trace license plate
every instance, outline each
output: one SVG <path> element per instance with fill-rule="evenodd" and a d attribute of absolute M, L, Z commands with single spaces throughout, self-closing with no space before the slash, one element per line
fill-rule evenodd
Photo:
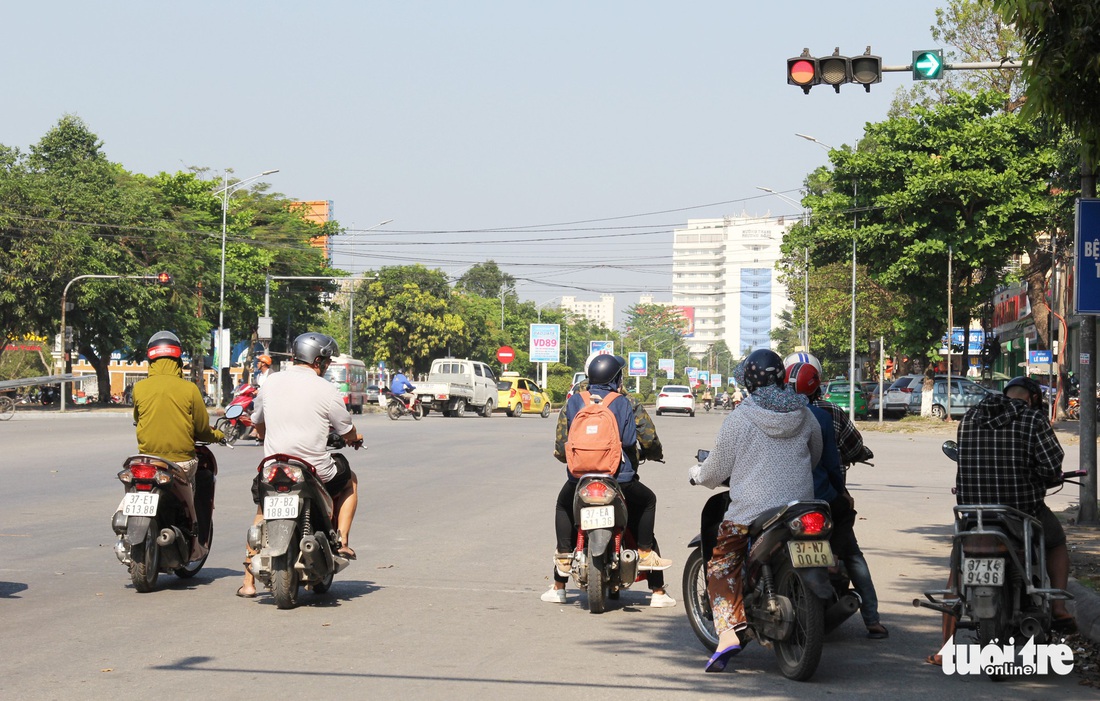
<path fill-rule="evenodd" d="M 140 492 L 133 492 L 125 494 L 122 504 L 122 511 L 125 516 L 154 517 L 157 513 L 157 508 L 159 501 L 159 494 Z"/>
<path fill-rule="evenodd" d="M 1005 571 L 1005 558 L 963 558 L 963 585 L 980 585 L 999 586 L 1004 583 Z"/>
<path fill-rule="evenodd" d="M 283 519 L 292 519 L 297 517 L 299 505 L 299 497 L 296 495 L 280 495 L 278 496 L 265 496 L 264 501 L 264 518 L 268 520 Z"/>
<path fill-rule="evenodd" d="M 600 506 L 598 507 L 586 507 L 581 509 L 581 530 L 589 530 L 614 527 L 615 523 L 614 506 Z"/>
<path fill-rule="evenodd" d="M 834 558 L 829 541 L 820 540 L 794 540 L 787 543 L 792 565 L 797 568 L 820 567 L 830 567 L 834 565 Z"/>

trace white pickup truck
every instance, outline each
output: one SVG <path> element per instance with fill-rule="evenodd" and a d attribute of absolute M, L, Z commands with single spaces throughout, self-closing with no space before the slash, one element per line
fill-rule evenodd
<path fill-rule="evenodd" d="M 491 368 L 483 362 L 467 359 L 443 358 L 433 360 L 427 381 L 416 385 L 415 391 L 426 413 L 430 409 L 442 412 L 445 417 L 461 416 L 469 407 L 484 417 L 491 417 L 497 400 L 497 379 Z"/>

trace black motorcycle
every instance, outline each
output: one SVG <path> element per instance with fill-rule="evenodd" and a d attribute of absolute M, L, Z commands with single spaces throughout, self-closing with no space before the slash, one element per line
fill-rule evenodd
<path fill-rule="evenodd" d="M 208 557 L 213 535 L 212 517 L 217 464 L 212 452 L 204 444 L 195 444 L 198 461 L 193 492 L 185 473 L 177 464 L 153 455 L 135 455 L 126 459 L 118 477 L 124 486 L 125 494 L 112 520 L 112 527 L 118 538 L 113 550 L 120 562 L 128 567 L 134 588 L 141 593 L 154 590 L 160 572 L 171 572 L 181 578 L 191 578 L 201 570 Z M 193 502 L 193 511 L 187 504 Z"/>
<path fill-rule="evenodd" d="M 385 396 L 387 414 L 391 420 L 396 420 L 405 415 L 411 415 L 414 420 L 419 420 L 426 414 L 418 396 L 406 404 L 402 397 L 395 395 L 387 388 L 384 387 L 380 389 L 380 394 Z"/>
<path fill-rule="evenodd" d="M 816 500 L 791 502 L 760 514 L 750 526 L 749 534 L 752 544 L 742 575 L 744 603 L 749 635 L 774 649 L 781 672 L 788 679 L 803 681 L 811 677 L 819 664 L 825 633 L 839 625 L 859 609 L 859 597 L 848 588 L 848 581 L 833 555 L 829 540 L 832 529 L 831 514 L 827 502 Z M 689 623 L 701 643 L 712 653 L 717 647 L 718 640 L 707 590 L 707 566 L 717 541 L 718 530 L 731 500 L 727 489 L 707 500 L 701 515 L 701 532 L 688 544 L 693 550 L 685 564 L 683 580 L 684 601 Z M 703 463 L 709 451 L 699 450 L 697 461 Z"/>
<path fill-rule="evenodd" d="M 929 608 L 957 619 L 957 628 L 974 630 L 979 644 L 984 645 L 997 641 L 1033 639 L 1036 644 L 1051 639 L 1052 624 L 1051 601 L 1074 598 L 1067 591 L 1051 587 L 1046 568 L 1046 550 L 1043 528 L 1039 519 L 1009 506 L 990 504 L 973 504 L 954 506 L 954 527 L 950 565 L 952 574 L 947 589 L 924 592 L 926 600 L 914 599 L 914 606 Z M 958 449 L 956 441 L 946 441 L 942 447 L 944 453 L 957 463 Z M 1062 472 L 1062 482 L 1076 483 L 1069 478 L 1085 476 L 1085 471 Z"/>
<path fill-rule="evenodd" d="M 324 594 L 331 586 L 335 575 L 349 564 L 349 560 L 337 553 L 342 541 L 334 520 L 334 503 L 314 467 L 302 459 L 286 454 L 276 454 L 263 458 L 258 467 L 264 521 L 248 529 L 247 539 L 250 549 L 258 554 L 251 559 L 251 569 L 256 578 L 272 590 L 277 607 L 281 609 L 293 608 L 298 604 L 299 587 L 304 586 L 317 594 Z M 332 432 L 328 442 L 330 448 L 342 448 L 345 444 L 341 437 Z M 335 454 L 333 459 L 344 460 L 343 456 Z"/>

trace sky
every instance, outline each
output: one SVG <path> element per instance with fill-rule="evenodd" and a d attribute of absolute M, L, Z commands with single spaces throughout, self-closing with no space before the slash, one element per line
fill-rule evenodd
<path fill-rule="evenodd" d="M 333 243 L 333 264 L 356 274 L 387 265 L 423 264 L 454 276 L 490 258 L 519 280 L 518 296 L 548 305 L 564 294 L 595 300 L 601 292 L 616 294 L 619 314 L 644 292 L 671 301 L 672 231 L 692 218 L 796 214 L 798 207 L 756 188 L 768 187 L 795 199 L 807 173 L 828 162 L 826 148 L 795 136 L 799 132 L 836 147 L 858 141 L 866 123 L 884 120 L 895 90 L 912 85 L 909 73 L 888 72 L 867 94 L 860 86 L 815 87 L 809 95 L 786 83 L 786 60 L 809 48 L 812 56 L 861 54 L 868 45 L 889 66 L 909 64 L 913 50 L 929 49 L 937 2 L 885 3 L 878 0 L 743 2 L 492 1 L 218 2 L 157 3 L 122 0 L 100 3 L 42 0 L 5 7 L 5 91 L 0 103 L 0 143 L 25 149 L 38 141 L 64 114 L 76 114 L 101 138 L 107 158 L 134 172 L 152 174 L 198 167 L 244 179 L 272 168 L 280 171 L 261 180 L 292 199 L 333 200 L 335 217 L 349 232 Z"/>

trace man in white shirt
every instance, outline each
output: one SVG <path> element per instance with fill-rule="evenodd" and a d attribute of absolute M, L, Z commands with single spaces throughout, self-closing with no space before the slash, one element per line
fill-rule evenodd
<path fill-rule="evenodd" d="M 263 441 L 265 456 L 281 453 L 297 457 L 313 465 L 334 503 L 334 519 L 341 536 L 341 546 L 337 552 L 344 557 L 355 559 L 355 552 L 348 545 L 349 535 L 358 500 L 357 479 L 344 457 L 326 451 L 330 427 L 356 449 L 360 449 L 363 440 L 335 387 L 323 378 L 333 356 L 338 354 L 337 342 L 323 334 L 310 332 L 297 337 L 292 345 L 293 366 L 268 378 L 256 398 L 252 419 L 259 438 Z M 244 582 L 237 592 L 238 596 L 249 598 L 256 596 L 255 582 L 249 566 L 253 552 L 249 551 L 245 564 Z M 253 482 L 253 498 L 257 505 L 256 524 L 263 520 L 258 481 Z"/>

